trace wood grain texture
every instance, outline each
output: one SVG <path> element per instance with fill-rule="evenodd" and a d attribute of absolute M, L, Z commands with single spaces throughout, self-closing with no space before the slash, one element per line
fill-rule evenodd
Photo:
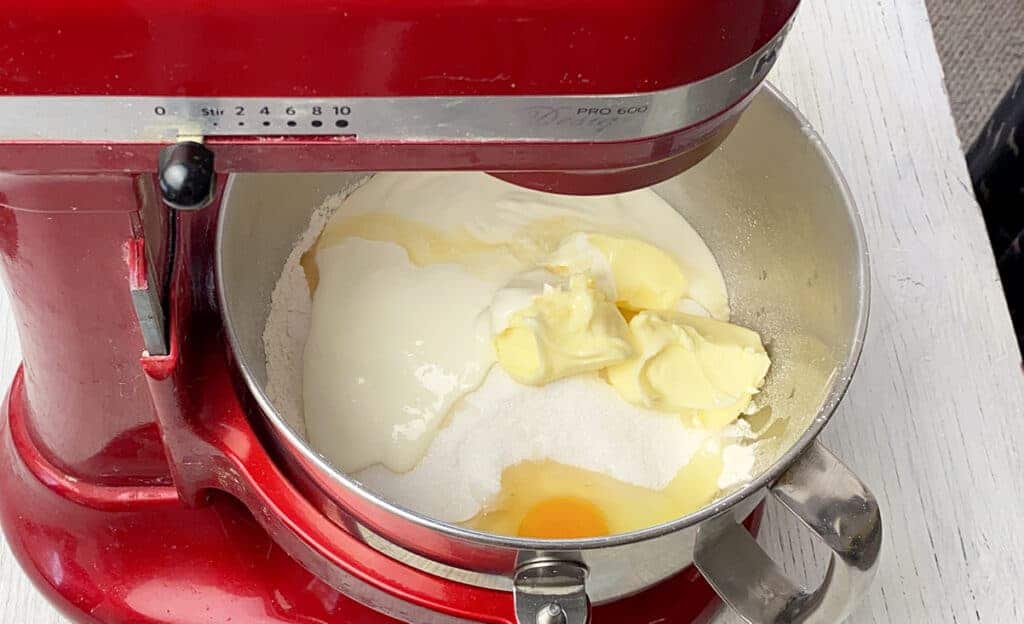
<path fill-rule="evenodd" d="M 854 623 L 1024 622 L 1024 594 L 1013 589 L 1024 572 L 1024 538 L 1017 527 L 1024 509 L 1019 483 L 1024 465 L 1022 404 L 1024 384 L 1018 352 L 981 215 L 972 193 L 947 100 L 925 7 L 921 1 L 813 0 L 804 4 L 792 37 L 773 78 L 821 134 L 846 175 L 864 220 L 874 275 L 870 328 L 860 366 L 847 397 L 822 438 L 874 490 L 885 517 L 886 542 L 883 561 L 873 592 L 851 618 Z M 818 582 L 828 559 L 777 505 L 770 509 L 760 541 L 793 575 Z"/>
<path fill-rule="evenodd" d="M 982 220 L 971 194 L 923 0 L 806 0 L 773 81 L 802 109 L 834 153 L 848 179 L 864 219 L 873 266 L 873 296 L 871 325 L 861 364 L 846 400 L 824 434 L 824 441 L 875 490 L 885 514 L 886 550 L 876 586 L 851 620 L 855 623 L 1024 622 L 1024 595 L 1012 589 L 1024 574 L 1024 533 L 1016 529 L 1024 510 L 1018 476 L 1024 473 L 1024 377 Z M 827 558 L 777 505 L 770 510 L 760 542 L 794 575 L 813 582 L 820 578 Z M 4 546 L 0 545 L 0 623 L 55 624 L 62 621 L 29 586 Z M 17 344 L 4 296 L 0 294 L 0 383 L 8 383 L 17 360 Z M 738 622 L 727 614 L 721 622 Z"/>

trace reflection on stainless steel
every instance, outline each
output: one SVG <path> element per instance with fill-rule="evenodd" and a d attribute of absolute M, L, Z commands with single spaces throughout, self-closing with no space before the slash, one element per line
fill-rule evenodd
<path fill-rule="evenodd" d="M 497 590 L 510 591 L 514 590 L 514 579 L 506 575 L 496 574 L 487 574 L 482 572 L 468 570 L 443 564 L 418 554 L 400 546 L 382 537 L 363 525 L 353 521 L 348 523 L 353 533 L 357 535 L 362 541 L 376 550 L 394 559 L 417 569 L 428 572 L 436 576 L 454 581 Z M 533 556 L 524 560 L 534 560 Z"/>
<path fill-rule="evenodd" d="M 514 594 L 515 613 L 520 624 L 586 624 L 589 620 L 589 602 L 585 586 L 587 570 L 577 563 L 560 561 L 543 561 L 529 564 L 519 569 L 515 575 Z"/>
<path fill-rule="evenodd" d="M 694 556 L 697 567 L 726 603 L 752 624 L 820 623 L 830 624 L 844 620 L 867 590 L 876 572 L 882 545 L 882 525 L 877 501 L 863 483 L 819 443 L 815 442 L 789 469 L 771 489 L 774 496 L 832 550 L 833 554 L 824 580 L 818 589 L 810 591 L 791 581 L 748 533 L 731 518 L 715 519 L 702 525 L 698 533 Z"/>
<path fill-rule="evenodd" d="M 626 534 L 578 540 L 538 540 L 485 534 L 427 518 L 381 499 L 327 463 L 274 408 L 265 395 L 266 372 L 262 336 L 273 288 L 288 254 L 308 223 L 310 213 L 328 196 L 365 177 L 367 173 L 235 175 L 230 182 L 220 217 L 217 257 L 218 290 L 231 349 L 294 482 L 311 496 L 330 518 L 356 518 L 365 530 L 355 534 L 377 536 L 370 544 L 418 568 L 430 563 L 431 573 L 493 588 L 496 576 L 511 580 L 534 553 L 542 552 L 547 560 L 580 562 L 587 570 L 586 591 L 594 604 L 625 597 L 673 575 L 693 563 L 694 544 L 705 523 L 724 514 L 735 520 L 745 517 L 813 441 L 841 399 L 857 361 L 867 321 L 868 295 L 867 260 L 861 228 L 849 195 L 833 162 L 794 109 L 770 88 L 759 95 L 723 147 L 693 170 L 652 187 L 699 231 L 717 257 L 727 281 L 735 321 L 764 335 L 774 363 L 762 396 L 772 412 L 772 432 L 759 448 L 756 478 L 699 511 L 666 524 Z"/>

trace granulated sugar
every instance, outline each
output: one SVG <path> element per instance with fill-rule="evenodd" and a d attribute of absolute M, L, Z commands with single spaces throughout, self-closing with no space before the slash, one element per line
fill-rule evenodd
<path fill-rule="evenodd" d="M 569 378 L 538 389 L 513 383 L 501 369 L 495 369 L 481 388 L 465 397 L 452 411 L 424 458 L 413 470 L 400 475 L 377 465 L 352 475 L 377 493 L 408 508 L 444 520 L 457 522 L 469 519 L 499 493 L 503 468 L 521 461 L 544 459 L 601 472 L 626 483 L 653 489 L 664 487 L 700 448 L 710 445 L 721 450 L 725 466 L 717 485 L 727 490 L 749 479 L 754 468 L 755 437 L 747 422 L 741 419 L 719 434 L 687 428 L 676 419 L 624 403 L 608 385 L 594 377 Z M 311 216 L 308 227 L 297 240 L 273 291 L 270 311 L 263 337 L 267 363 L 267 395 L 284 419 L 305 438 L 302 376 L 305 345 L 309 334 L 312 303 L 301 257 L 313 246 L 328 220 L 338 211 L 354 187 L 329 197 Z"/>
<path fill-rule="evenodd" d="M 537 388 L 516 383 L 500 367 L 494 367 L 480 388 L 467 395 L 435 438 L 426 455 L 412 471 L 398 475 L 378 465 L 362 471 L 355 476 L 371 489 L 435 518 L 457 522 L 472 519 L 500 490 L 503 470 L 524 461 L 546 460 L 604 474 L 622 482 L 654 490 L 665 488 L 706 441 L 717 436 L 711 431 L 685 426 L 680 419 L 624 403 L 610 386 L 592 374 L 570 376 Z"/>

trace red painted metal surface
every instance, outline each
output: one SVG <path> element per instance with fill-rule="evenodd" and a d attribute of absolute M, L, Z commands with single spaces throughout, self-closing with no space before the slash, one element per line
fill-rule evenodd
<path fill-rule="evenodd" d="M 354 602 L 296 564 L 275 545 L 238 502 L 226 496 L 211 496 L 210 504 L 200 509 L 188 509 L 177 500 L 173 488 L 133 488 L 138 500 L 114 510 L 104 508 L 120 496 L 113 490 L 87 492 L 86 500 L 73 500 L 52 482 L 39 481 L 40 472 L 55 472 L 44 464 L 25 437 L 15 443 L 14 429 L 24 426 L 25 411 L 22 376 L 18 374 L 0 423 L 0 521 L 12 550 L 38 589 L 72 621 L 92 624 L 273 623 L 303 624 L 329 622 L 349 624 L 386 624 L 393 621 Z M 163 500 L 167 489 L 172 497 Z"/>
<path fill-rule="evenodd" d="M 79 485 L 48 463 L 27 434 L 24 378 L 20 370 L 0 413 L 0 524 L 16 557 L 39 590 L 73 621 L 94 624 L 180 624 L 184 622 L 249 622 L 271 624 L 386 624 L 397 621 L 358 603 L 297 563 L 236 499 L 219 492 L 208 492 L 201 507 L 186 506 L 166 487 L 100 487 Z M 344 550 L 351 566 L 408 600 L 439 602 L 442 609 L 467 615 L 474 621 L 505 623 L 512 622 L 510 595 L 448 582 L 400 565 L 350 539 L 335 527 L 333 535 L 319 535 L 323 539 L 341 539 L 340 543 L 320 545 Z M 636 596 L 595 608 L 594 624 L 662 622 L 672 624 L 707 622 L 718 607 L 717 597 L 692 567 L 679 575 Z M 222 485 L 234 478 L 259 478 L 264 501 L 287 501 L 289 486 L 274 469 L 245 418 L 238 412 L 200 424 L 205 440 L 195 439 L 196 448 L 206 445 L 234 454 L 228 461 L 246 472 L 238 473 L 224 465 L 218 477 Z M 318 536 L 315 518 L 271 507 L 306 537 Z M 756 533 L 760 509 L 747 522 Z"/>
<path fill-rule="evenodd" d="M 342 96 L 463 95 L 626 93 L 653 91 L 697 80 L 732 66 L 767 42 L 792 15 L 798 0 L 657 0 L 640 4 L 618 0 L 552 0 L 528 3 L 518 0 L 316 0 L 283 4 L 276 0 L 234 2 L 131 0 L 84 2 L 80 0 L 2 0 L 0 12 L 0 95 Z"/>
<path fill-rule="evenodd" d="M 31 410 L 41 416 L 31 420 L 30 432 L 42 452 L 65 472 L 100 486 L 169 483 L 169 472 L 144 377 L 137 363 L 143 345 L 130 296 L 124 244 L 139 228 L 140 208 L 145 202 L 144 178 L 127 174 L 22 176 L 0 172 L 0 251 L 0 262 L 17 324 L 25 365 L 25 388 Z"/>

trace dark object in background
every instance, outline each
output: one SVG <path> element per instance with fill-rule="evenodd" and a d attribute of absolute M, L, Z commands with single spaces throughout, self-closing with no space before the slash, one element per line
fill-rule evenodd
<path fill-rule="evenodd" d="M 1024 150 L 1024 73 L 1022 73 L 1008 91 L 983 131 L 967 153 L 967 161 L 975 193 L 980 203 L 995 255 L 1016 333 L 1019 347 L 1024 351 Z"/>

